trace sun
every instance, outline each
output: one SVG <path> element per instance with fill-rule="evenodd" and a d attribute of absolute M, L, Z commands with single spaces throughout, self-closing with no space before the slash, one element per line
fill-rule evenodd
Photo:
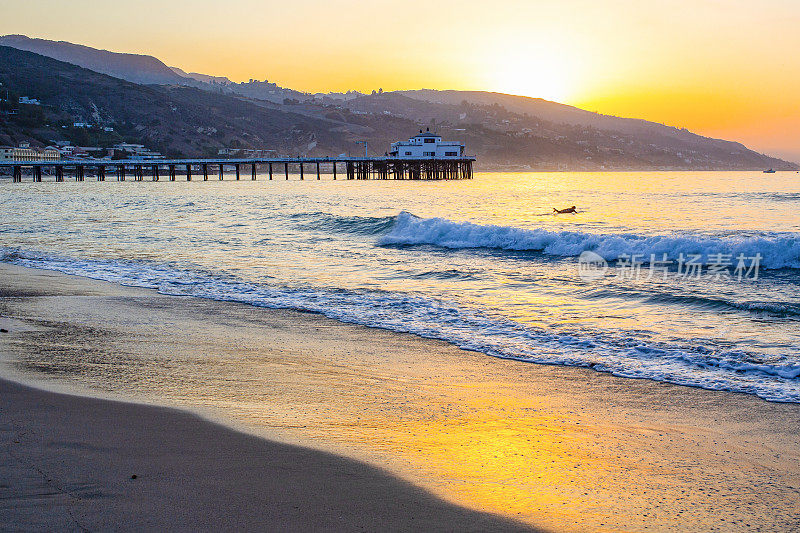
<path fill-rule="evenodd" d="M 512 50 L 502 50 L 488 58 L 484 84 L 488 89 L 493 91 L 539 98 L 565 103 L 575 96 L 578 90 L 578 74 L 576 64 L 562 53 L 552 53 L 539 49 Z"/>

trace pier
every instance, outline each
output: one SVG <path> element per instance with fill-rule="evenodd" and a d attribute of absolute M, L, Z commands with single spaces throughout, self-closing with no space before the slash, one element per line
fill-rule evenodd
<path fill-rule="evenodd" d="M 56 182 L 63 182 L 70 178 L 75 181 L 85 181 L 92 171 L 96 181 L 114 180 L 119 181 L 152 181 L 184 179 L 188 181 L 195 179 L 208 181 L 213 174 L 221 181 L 226 170 L 234 172 L 236 181 L 247 175 L 250 180 L 256 180 L 259 174 L 270 180 L 282 178 L 289 181 L 290 170 L 296 170 L 300 180 L 309 178 L 320 180 L 323 174 L 348 180 L 457 180 L 472 179 L 474 157 L 441 158 L 433 157 L 416 159 L 388 157 L 266 158 L 240 159 L 83 160 L 37 161 L 0 160 L 0 169 L 10 170 L 13 183 L 23 182 L 23 170 L 29 170 L 33 182 L 41 182 L 45 175 L 54 176 Z"/>

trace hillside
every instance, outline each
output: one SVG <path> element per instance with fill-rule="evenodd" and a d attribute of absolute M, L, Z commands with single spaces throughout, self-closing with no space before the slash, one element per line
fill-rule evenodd
<path fill-rule="evenodd" d="M 591 112 L 572 106 L 536 98 L 492 92 L 447 90 L 441 91 L 424 89 L 411 91 L 400 91 L 398 93 L 420 101 L 458 106 L 464 102 L 481 106 L 500 105 L 508 111 L 518 115 L 533 117 L 556 124 L 561 124 L 588 127 L 646 137 L 669 137 L 688 142 L 718 142 L 720 147 L 729 146 L 730 142 L 701 136 L 684 129 L 680 129 L 641 119 L 625 118 Z"/>
<path fill-rule="evenodd" d="M 213 76 L 194 72 L 187 72 L 177 67 L 169 67 L 173 72 L 184 78 L 192 79 L 203 83 L 227 85 L 234 83 L 226 77 Z"/>
<path fill-rule="evenodd" d="M 384 154 L 391 142 L 411 136 L 420 128 L 429 127 L 447 138 L 465 141 L 469 152 L 478 156 L 480 169 L 605 170 L 630 169 L 732 169 L 795 168 L 790 164 L 749 150 L 740 144 L 707 138 L 651 122 L 604 116 L 541 100 L 488 93 L 466 93 L 455 91 L 380 92 L 372 95 L 306 95 L 263 81 L 224 85 L 237 90 L 220 90 L 221 84 L 190 80 L 205 89 L 178 84 L 140 85 L 26 51 L 0 46 L 0 81 L 10 94 L 10 102 L 0 105 L 0 144 L 12 144 L 26 140 L 42 146 L 63 139 L 77 144 L 105 147 L 124 141 L 144 144 L 149 148 L 173 156 L 214 156 L 220 148 L 248 148 L 272 150 L 281 154 L 330 155 L 362 152 L 356 141 L 368 141 L 371 154 Z M 19 96 L 39 98 L 43 106 L 15 105 Z M 115 131 L 106 133 L 100 128 L 75 128 L 76 122 L 111 128 Z M 172 76 L 183 77 L 167 67 Z"/>
<path fill-rule="evenodd" d="M 422 90 L 390 92 L 363 96 L 345 101 L 341 105 L 357 113 L 384 114 L 412 119 L 435 126 L 440 132 L 449 132 L 453 138 L 468 138 L 470 147 L 485 155 L 505 157 L 516 162 L 525 156 L 520 152 L 527 145 L 535 145 L 528 164 L 539 166 L 556 163 L 560 168 L 590 168 L 593 164 L 610 169 L 631 168 L 670 168 L 674 169 L 795 168 L 792 164 L 754 152 L 739 143 L 703 137 L 688 131 L 642 120 L 614 117 L 588 112 L 574 107 L 539 99 L 485 92 L 443 91 Z M 475 130 L 503 132 L 507 138 L 500 147 L 488 145 L 487 140 L 470 135 Z"/>
<path fill-rule="evenodd" d="M 170 67 L 155 57 L 135 54 L 113 52 L 67 42 L 41 39 L 32 39 L 23 35 L 0 36 L 0 46 L 7 46 L 35 53 L 138 84 L 181 85 L 196 87 L 206 90 L 226 94 L 233 94 L 280 103 L 287 99 L 306 98 L 306 93 L 284 88 L 268 81 L 252 80 L 246 82 L 236 83 L 223 76 L 213 76 L 200 73 L 188 73 L 177 67 Z"/>
<path fill-rule="evenodd" d="M 304 153 L 314 149 L 328 154 L 341 152 L 351 147 L 341 135 L 333 133 L 328 122 L 301 115 L 263 107 L 237 98 L 182 86 L 145 86 L 132 83 L 32 53 L 0 46 L 0 82 L 14 95 L 33 96 L 41 100 L 43 106 L 17 106 L 16 115 L 5 115 L 0 123 L 0 144 L 9 144 L 29 139 L 39 145 L 65 139 L 82 144 L 92 143 L 109 145 L 122 140 L 141 143 L 170 155 L 215 155 L 220 147 L 269 147 L 283 153 Z M 99 133 L 98 129 L 73 128 L 76 120 L 114 128 L 113 134 Z"/>
<path fill-rule="evenodd" d="M 86 68 L 96 72 L 102 73 L 139 84 L 185 84 L 185 79 L 174 72 L 159 60 L 151 56 L 123 53 L 116 53 L 61 41 L 53 41 L 41 39 L 32 39 L 22 35 L 0 36 L 0 46 L 8 46 L 18 49 L 32 52 Z"/>

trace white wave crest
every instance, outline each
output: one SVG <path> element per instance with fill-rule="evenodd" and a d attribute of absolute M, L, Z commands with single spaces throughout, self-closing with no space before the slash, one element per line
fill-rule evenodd
<path fill-rule="evenodd" d="M 800 234 L 788 234 L 773 236 L 739 238 L 733 237 L 715 237 L 686 234 L 647 236 L 631 234 L 599 234 L 571 231 L 554 231 L 542 229 L 526 229 L 494 225 L 481 225 L 468 222 L 457 222 L 441 218 L 420 218 L 408 212 L 401 212 L 390 232 L 379 240 L 381 245 L 416 245 L 425 244 L 454 249 L 473 248 L 489 248 L 518 251 L 537 251 L 548 255 L 568 257 L 578 256 L 584 251 L 593 251 L 607 260 L 615 260 L 624 254 L 641 254 L 646 262 L 652 253 L 660 260 L 665 253 L 669 259 L 675 260 L 681 255 L 702 255 L 705 262 L 711 254 L 732 254 L 734 258 L 741 254 L 747 258 L 762 255 L 761 266 L 768 269 L 800 268 Z"/>

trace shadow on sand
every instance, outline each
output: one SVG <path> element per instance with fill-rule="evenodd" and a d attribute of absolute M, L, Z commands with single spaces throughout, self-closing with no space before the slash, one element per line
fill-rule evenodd
<path fill-rule="evenodd" d="M 178 410 L 51 393 L 0 380 L 0 441 L 5 453 L 0 454 L 0 528 L 23 530 L 112 530 L 409 531 L 532 531 L 529 526 L 505 518 L 464 508 L 444 501 L 377 468 L 344 457 L 247 435 Z"/>

